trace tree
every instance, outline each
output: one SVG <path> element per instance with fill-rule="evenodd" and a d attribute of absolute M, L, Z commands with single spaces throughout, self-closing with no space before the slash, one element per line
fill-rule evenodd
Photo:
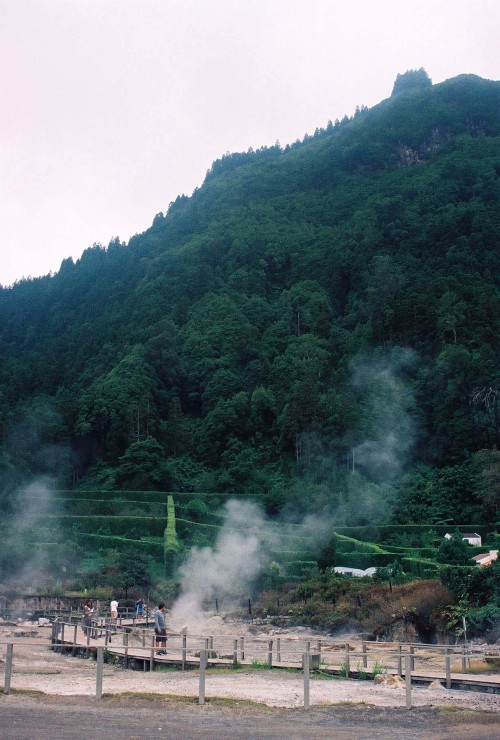
<path fill-rule="evenodd" d="M 132 443 L 119 459 L 119 463 L 114 475 L 116 487 L 130 490 L 155 490 L 167 487 L 169 482 L 167 479 L 168 475 L 163 458 L 164 454 L 161 446 L 154 438 L 150 437 L 144 440 Z"/>
<path fill-rule="evenodd" d="M 444 538 L 441 543 L 438 549 L 436 560 L 440 563 L 452 565 L 471 565 L 471 557 L 467 543 L 463 540 L 462 535 L 457 529 L 450 539 Z"/>
<path fill-rule="evenodd" d="M 142 590 L 149 588 L 152 582 L 150 567 L 150 560 L 148 556 L 135 550 L 128 549 L 121 552 L 119 556 L 116 583 L 125 591 L 125 598 L 127 598 L 129 589 L 134 588 Z"/>
<path fill-rule="evenodd" d="M 421 89 L 432 86 L 432 81 L 423 67 L 419 69 L 417 70 L 409 70 L 403 74 L 398 74 L 395 81 L 391 95 L 393 96 L 399 93 L 417 89 Z"/>
<path fill-rule="evenodd" d="M 328 567 L 332 567 L 335 565 L 336 549 L 337 542 L 336 541 L 336 536 L 334 535 L 322 549 L 320 553 L 317 558 L 318 569 L 323 573 L 325 573 Z"/>
<path fill-rule="evenodd" d="M 176 528 L 175 508 L 173 496 L 169 495 L 167 499 L 167 524 L 164 533 L 164 557 L 165 573 L 167 577 L 172 577 L 175 567 L 176 556 L 179 551 L 179 542 L 177 537 Z"/>

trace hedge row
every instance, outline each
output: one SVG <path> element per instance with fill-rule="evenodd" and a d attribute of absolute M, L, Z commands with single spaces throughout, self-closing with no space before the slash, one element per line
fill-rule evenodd
<path fill-rule="evenodd" d="M 232 492 L 194 491 L 158 491 L 154 490 L 148 491 L 120 490 L 90 489 L 59 489 L 53 492 L 57 496 L 65 499 L 88 498 L 98 497 L 99 499 L 120 500 L 148 501 L 153 502 L 166 502 L 169 495 L 173 495 L 175 499 L 180 498 L 188 499 L 198 498 L 202 500 L 206 503 L 210 500 L 218 500 L 222 502 L 231 498 L 237 498 L 259 500 L 263 498 L 265 494 L 243 494 Z"/>
<path fill-rule="evenodd" d="M 385 525 L 376 525 L 345 527 L 335 527 L 335 533 L 356 538 L 362 540 L 382 542 L 389 540 L 391 535 L 408 535 L 425 534 L 431 531 L 436 533 L 437 537 L 441 537 L 448 532 L 453 533 L 457 528 L 464 532 L 476 532 L 484 538 L 491 529 L 484 525 L 474 524 L 469 523 L 456 525 L 452 524 L 445 524 L 441 525 L 429 523 L 427 524 Z"/>

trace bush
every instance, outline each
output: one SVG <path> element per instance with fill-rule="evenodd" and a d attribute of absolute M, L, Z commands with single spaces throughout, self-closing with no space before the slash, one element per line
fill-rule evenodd
<path fill-rule="evenodd" d="M 469 634 L 471 637 L 490 633 L 492 631 L 499 631 L 500 627 L 500 607 L 491 603 L 482 607 L 474 609 L 469 609 L 468 614 Z"/>
<path fill-rule="evenodd" d="M 208 508 L 204 502 L 201 499 L 197 498 L 191 500 L 187 503 L 185 508 L 186 514 L 190 519 L 197 522 L 205 518 L 209 512 Z"/>

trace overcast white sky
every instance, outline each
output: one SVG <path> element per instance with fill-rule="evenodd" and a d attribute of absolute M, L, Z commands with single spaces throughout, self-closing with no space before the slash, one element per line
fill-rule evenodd
<path fill-rule="evenodd" d="M 288 144 L 364 104 L 370 107 L 390 95 L 396 74 L 424 66 L 435 84 L 464 72 L 500 80 L 500 0 L 0 0 L 0 285 L 57 271 L 64 257 L 79 258 L 84 249 L 96 242 L 106 245 L 115 236 L 124 241 L 149 227 L 156 213 L 167 210 L 169 201 L 200 186 L 212 161 L 225 153 L 279 143 Z"/>

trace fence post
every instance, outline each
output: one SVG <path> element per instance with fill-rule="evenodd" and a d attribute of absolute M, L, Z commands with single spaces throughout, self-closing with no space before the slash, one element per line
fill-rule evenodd
<path fill-rule="evenodd" d="M 128 634 L 125 630 L 123 633 L 124 657 L 124 667 L 127 668 L 128 666 Z"/>
<path fill-rule="evenodd" d="M 350 673 L 350 647 L 349 643 L 345 643 L 345 677 L 349 679 Z"/>
<path fill-rule="evenodd" d="M 447 649 L 446 647 L 445 661 L 446 683 L 446 688 L 449 689 L 451 688 L 451 668 L 450 664 L 451 658 L 448 647 Z"/>
<path fill-rule="evenodd" d="M 410 652 L 411 660 L 411 670 L 414 671 L 415 669 L 415 660 L 414 655 L 415 649 L 413 645 L 410 645 L 409 652 Z"/>
<path fill-rule="evenodd" d="M 268 641 L 268 664 L 269 668 L 272 668 L 273 662 L 273 640 Z"/>
<path fill-rule="evenodd" d="M 199 700 L 198 702 L 201 706 L 205 701 L 205 682 L 206 674 L 207 654 L 207 650 L 200 650 L 200 662 L 199 685 Z"/>
<path fill-rule="evenodd" d="M 90 649 L 90 628 L 87 629 L 86 638 L 86 655 L 87 659 L 89 657 Z"/>
<path fill-rule="evenodd" d="M 402 648 L 401 644 L 398 644 L 397 649 L 397 672 L 400 677 L 402 676 Z"/>
<path fill-rule="evenodd" d="M 277 662 L 280 663 L 281 663 L 281 638 L 277 638 Z"/>
<path fill-rule="evenodd" d="M 466 659 L 466 650 L 465 645 L 462 645 L 461 652 L 461 662 L 462 672 L 466 673 L 467 668 Z"/>
<path fill-rule="evenodd" d="M 363 642 L 362 645 L 362 664 L 364 669 L 366 669 L 368 665 L 367 658 L 367 647 L 365 642 Z"/>
<path fill-rule="evenodd" d="M 240 651 L 241 661 L 244 661 L 245 657 L 245 644 L 244 640 L 245 640 L 244 636 L 241 636 L 240 639 Z"/>
<path fill-rule="evenodd" d="M 322 643 L 320 639 L 318 639 L 317 644 L 317 652 L 319 656 L 319 660 L 321 661 L 321 651 Z"/>
<path fill-rule="evenodd" d="M 209 647 L 210 651 L 208 657 L 212 658 L 214 657 L 213 650 L 214 639 L 213 636 L 209 636 Z"/>
<path fill-rule="evenodd" d="M 103 671 L 103 662 L 104 664 L 103 655 L 103 648 L 98 646 L 97 651 L 97 657 L 96 680 L 96 700 L 102 699 L 102 693 Z"/>
<path fill-rule="evenodd" d="M 235 668 L 237 667 L 238 659 L 238 640 L 234 638 L 233 653 L 233 667 Z"/>
<path fill-rule="evenodd" d="M 150 671 L 154 671 L 154 660 L 155 640 L 155 635 L 153 634 L 151 638 L 150 662 Z"/>
<path fill-rule="evenodd" d="M 412 658 L 409 654 L 405 659 L 405 673 L 406 695 L 406 709 L 412 709 L 411 682 Z"/>
<path fill-rule="evenodd" d="M 77 635 L 77 626 L 75 623 L 74 627 L 73 642 L 72 653 L 73 657 L 76 653 Z"/>
<path fill-rule="evenodd" d="M 13 643 L 9 643 L 7 646 L 5 668 L 4 690 L 4 694 L 10 694 L 10 689 L 12 672 L 13 658 Z"/>
<path fill-rule="evenodd" d="M 302 656 L 303 665 L 304 681 L 304 709 L 307 710 L 309 709 L 310 701 L 310 652 L 305 652 Z"/>
<path fill-rule="evenodd" d="M 187 637 L 186 633 L 182 633 L 182 670 L 185 670 L 186 659 L 187 655 Z"/>

